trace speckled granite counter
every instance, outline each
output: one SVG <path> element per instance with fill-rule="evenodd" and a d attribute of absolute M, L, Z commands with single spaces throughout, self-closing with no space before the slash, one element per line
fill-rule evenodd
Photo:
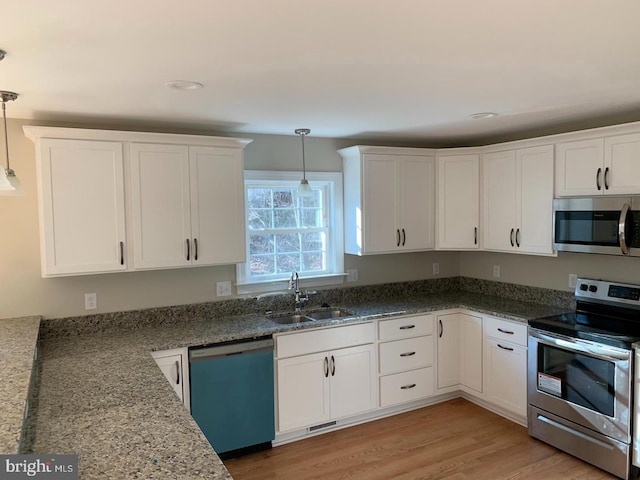
<path fill-rule="evenodd" d="M 19 452 L 23 431 L 23 422 L 32 376 L 32 368 L 38 337 L 40 317 L 23 317 L 11 319 L 0 320 L 0 368 L 2 372 L 2 378 L 0 382 L 0 403 L 1 407 L 0 434 L 0 452 L 4 454 L 15 454 Z"/>
<path fill-rule="evenodd" d="M 213 343 L 273 334 L 279 332 L 355 322 L 395 315 L 416 313 L 455 308 L 462 308 L 519 321 L 559 313 L 569 309 L 521 302 L 474 293 L 458 292 L 415 295 L 372 301 L 347 303 L 339 305 L 357 315 L 352 318 L 293 325 L 279 325 L 258 313 L 216 318 L 194 315 L 188 320 L 172 320 L 162 317 L 161 309 L 154 310 L 155 322 L 150 321 L 147 313 L 140 313 L 141 324 L 102 332 L 94 328 L 90 334 L 71 334 L 68 326 L 78 324 L 61 322 L 61 335 L 54 334 L 55 327 L 45 325 L 44 330 L 48 331 L 43 344 L 40 394 L 36 422 L 36 437 L 33 447 L 34 453 L 78 453 L 80 463 L 80 479 L 161 478 L 183 479 L 194 478 L 225 479 L 231 477 L 167 382 L 150 355 L 149 351 Z"/>

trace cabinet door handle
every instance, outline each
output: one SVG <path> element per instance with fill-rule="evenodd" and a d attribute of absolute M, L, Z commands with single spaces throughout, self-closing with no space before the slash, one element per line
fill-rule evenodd
<path fill-rule="evenodd" d="M 402 246 L 405 246 L 406 240 L 406 233 L 404 227 L 402 230 Z"/>
<path fill-rule="evenodd" d="M 331 375 L 334 376 L 335 374 L 335 360 L 333 354 L 331 357 Z"/>
<path fill-rule="evenodd" d="M 596 180 L 597 190 L 600 191 L 602 187 L 600 181 L 602 170 L 603 169 L 599 168 L 597 170 L 596 176 Z"/>
<path fill-rule="evenodd" d="M 505 330 L 501 328 L 497 328 L 498 331 L 505 334 L 513 335 L 515 333 L 512 331 Z"/>
<path fill-rule="evenodd" d="M 520 229 L 519 227 L 516 231 L 515 237 L 516 241 L 516 245 L 519 249 L 520 245 Z"/>
<path fill-rule="evenodd" d="M 474 245 L 477 245 L 478 243 L 478 228 L 476 227 L 474 227 Z"/>
<path fill-rule="evenodd" d="M 329 373 L 329 368 L 328 359 L 325 355 L 324 362 L 324 369 L 325 377 L 328 377 Z"/>
<path fill-rule="evenodd" d="M 186 255 L 186 260 L 189 261 L 190 259 L 190 240 L 188 239 L 186 239 L 186 250 L 187 248 Z"/>
<path fill-rule="evenodd" d="M 502 346 L 501 344 L 497 344 L 498 347 L 504 350 L 510 351 L 514 351 L 514 348 Z"/>
<path fill-rule="evenodd" d="M 438 320 L 439 324 L 439 337 L 441 338 L 443 335 L 443 325 L 442 320 Z"/>
<path fill-rule="evenodd" d="M 399 248 L 400 244 L 400 231 L 401 230 L 397 229 L 397 245 Z"/>
<path fill-rule="evenodd" d="M 197 261 L 198 259 L 198 247 L 197 238 L 195 238 L 193 239 L 194 245 L 194 260 Z"/>
<path fill-rule="evenodd" d="M 122 241 L 119 242 L 120 254 L 120 265 L 124 265 L 124 242 Z"/>
<path fill-rule="evenodd" d="M 177 377 L 176 384 L 179 385 L 180 383 L 180 366 L 179 361 L 176 361 L 175 363 L 176 367 L 176 371 Z"/>
<path fill-rule="evenodd" d="M 604 184 L 605 190 L 608 190 L 609 188 L 608 175 L 609 177 L 609 167 L 607 167 L 605 168 L 604 177 Z"/>
<path fill-rule="evenodd" d="M 417 353 L 414 351 L 412 352 L 406 352 L 399 355 L 402 357 L 409 357 L 414 355 Z"/>
<path fill-rule="evenodd" d="M 415 328 L 415 325 L 404 325 L 399 327 L 400 330 L 405 330 Z"/>
<path fill-rule="evenodd" d="M 400 387 L 400 388 L 404 390 L 409 389 L 416 387 L 416 384 L 414 383 L 412 384 L 404 385 Z"/>
<path fill-rule="evenodd" d="M 514 246 L 514 229 L 512 228 L 510 232 L 510 243 L 513 248 Z"/>

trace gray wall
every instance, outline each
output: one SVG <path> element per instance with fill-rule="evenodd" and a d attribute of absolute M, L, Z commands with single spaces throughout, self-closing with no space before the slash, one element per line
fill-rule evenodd
<path fill-rule="evenodd" d="M 235 266 L 208 267 L 42 279 L 40 273 L 40 258 L 34 144 L 22 133 L 22 124 L 51 125 L 90 128 L 122 128 L 115 125 L 82 124 L 13 120 L 8 120 L 11 163 L 22 182 L 27 195 L 20 197 L 0 197 L 0 319 L 29 315 L 42 315 L 50 318 L 203 302 L 216 300 L 215 285 L 217 281 L 228 280 L 235 281 Z M 427 252 L 417 254 L 389 255 L 361 258 L 346 255 L 345 268 L 359 269 L 359 281 L 348 286 L 431 278 L 432 262 L 440 263 L 440 277 L 459 275 L 458 253 L 438 252 Z M 245 150 L 245 167 L 249 169 L 301 170 L 301 146 L 299 136 L 237 135 L 255 139 Z M 335 150 L 355 143 L 310 137 L 305 141 L 308 170 L 341 171 L 341 159 Z M 93 292 L 98 294 L 98 310 L 88 312 L 84 311 L 84 294 Z M 144 128 L 148 130 L 182 133 L 216 134 L 216 132 L 192 131 L 182 129 Z M 128 125 L 127 130 L 137 130 Z"/>

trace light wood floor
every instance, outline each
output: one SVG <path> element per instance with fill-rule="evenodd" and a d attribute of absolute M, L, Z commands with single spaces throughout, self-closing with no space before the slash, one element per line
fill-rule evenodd
<path fill-rule="evenodd" d="M 383 480 L 434 479 L 465 480 L 528 479 L 559 480 L 614 479 L 610 475 L 528 436 L 525 428 L 494 414 L 463 399 L 455 399 L 444 403 L 277 447 L 270 450 L 226 461 L 226 465 L 235 480 L 301 480 L 314 479 Z"/>

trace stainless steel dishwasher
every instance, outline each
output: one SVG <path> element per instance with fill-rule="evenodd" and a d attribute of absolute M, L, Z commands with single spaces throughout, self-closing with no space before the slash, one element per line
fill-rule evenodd
<path fill-rule="evenodd" d="M 262 337 L 248 341 L 232 342 L 205 347 L 194 347 L 189 350 L 191 398 L 191 414 L 214 449 L 222 459 L 226 459 L 271 447 L 271 443 L 275 436 L 274 405 L 274 374 L 273 339 L 269 337 Z"/>

